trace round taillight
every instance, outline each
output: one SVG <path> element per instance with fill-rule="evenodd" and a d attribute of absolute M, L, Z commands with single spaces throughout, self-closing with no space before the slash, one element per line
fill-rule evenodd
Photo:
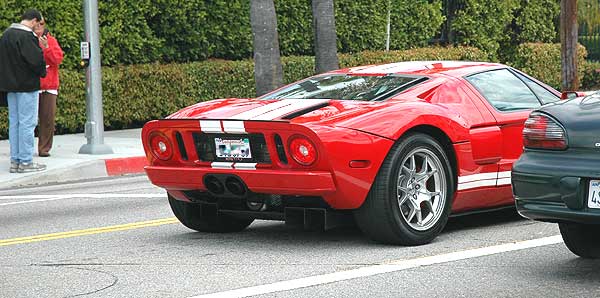
<path fill-rule="evenodd" d="M 170 141 L 167 137 L 159 133 L 155 133 L 150 136 L 150 147 L 153 155 L 157 158 L 161 160 L 168 160 L 172 157 L 173 151 L 173 147 Z"/>
<path fill-rule="evenodd" d="M 289 143 L 289 151 L 291 156 L 297 163 L 301 165 L 308 166 L 314 163 L 317 159 L 317 151 L 315 145 L 309 140 L 304 137 L 298 136 L 294 136 Z"/>
<path fill-rule="evenodd" d="M 524 147 L 534 149 L 563 150 L 567 148 L 567 144 L 566 133 L 563 127 L 556 121 L 552 118 L 542 113 L 533 112 L 526 121 L 523 132 L 523 141 Z"/>

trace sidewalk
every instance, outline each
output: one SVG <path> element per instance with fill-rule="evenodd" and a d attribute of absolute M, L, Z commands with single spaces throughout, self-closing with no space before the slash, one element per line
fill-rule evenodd
<path fill-rule="evenodd" d="M 143 173 L 143 166 L 147 163 L 141 140 L 141 129 L 130 129 L 117 131 L 108 131 L 104 133 L 104 143 L 110 146 L 114 153 L 105 155 L 90 155 L 78 153 L 81 146 L 87 143 L 84 133 L 54 136 L 53 147 L 50 152 L 51 156 L 43 158 L 37 156 L 37 137 L 34 153 L 34 162 L 39 162 L 47 165 L 47 169 L 41 172 L 27 173 L 9 173 L 10 155 L 9 140 L 0 140 L 0 189 L 14 189 L 25 186 L 39 185 L 99 178 L 128 174 Z"/>

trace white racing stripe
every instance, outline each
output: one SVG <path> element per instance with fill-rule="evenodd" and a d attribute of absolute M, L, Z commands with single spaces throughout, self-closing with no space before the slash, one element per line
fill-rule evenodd
<path fill-rule="evenodd" d="M 211 133 L 222 133 L 223 131 L 221 125 L 221 121 L 219 120 L 200 120 L 200 127 L 202 132 Z"/>
<path fill-rule="evenodd" d="M 247 133 L 243 121 L 223 121 L 223 128 L 225 133 Z"/>
<path fill-rule="evenodd" d="M 497 184 L 497 179 L 492 179 L 490 180 L 483 180 L 470 182 L 458 184 L 457 190 L 463 190 L 481 187 L 492 186 L 496 186 Z"/>
<path fill-rule="evenodd" d="M 293 112 L 298 111 L 326 103 L 330 101 L 329 99 L 301 99 L 303 100 L 298 100 L 293 104 L 269 112 L 256 117 L 251 118 L 251 120 L 272 120 L 289 114 Z"/>
<path fill-rule="evenodd" d="M 279 100 L 275 102 L 258 107 L 233 116 L 229 117 L 231 119 L 235 119 L 248 120 L 252 118 L 272 111 L 298 102 L 298 99 L 286 99 L 284 100 Z"/>
<path fill-rule="evenodd" d="M 256 168 L 257 163 L 236 163 L 232 166 L 236 169 L 243 170 L 255 170 Z"/>
<path fill-rule="evenodd" d="M 278 282 L 262 285 L 209 294 L 195 296 L 190 298 L 248 297 L 297 289 L 316 286 L 348 280 L 416 268 L 486 256 L 555 244 L 562 242 L 561 235 L 548 237 L 473 249 L 414 259 L 404 260 L 400 260 L 344 271 Z"/>
<path fill-rule="evenodd" d="M 498 175 L 498 179 L 507 178 L 511 178 L 511 171 L 505 171 L 503 172 L 499 172 Z"/>
<path fill-rule="evenodd" d="M 233 167 L 233 162 L 212 162 L 211 164 L 211 168 L 224 169 L 232 169 Z"/>
<path fill-rule="evenodd" d="M 501 178 L 503 179 L 498 179 L 497 182 L 497 186 L 510 185 L 511 185 L 511 178 Z"/>
<path fill-rule="evenodd" d="M 498 173 L 496 172 L 492 172 L 490 173 L 485 173 L 477 174 L 462 176 L 458 177 L 458 183 L 464 183 L 482 180 L 493 179 L 497 179 L 498 177 Z"/>
<path fill-rule="evenodd" d="M 458 185 L 457 190 L 463 190 L 476 188 L 480 187 L 499 186 L 511 185 L 511 171 L 504 171 L 502 172 L 498 172 L 484 173 L 462 176 L 458 176 Z"/>

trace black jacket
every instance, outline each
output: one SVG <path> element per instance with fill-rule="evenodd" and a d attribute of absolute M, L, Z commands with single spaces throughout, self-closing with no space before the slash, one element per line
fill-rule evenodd
<path fill-rule="evenodd" d="M 21 24 L 13 24 L 7 29 L 6 29 L 0 38 L 0 91 L 13 92 L 32 92 L 40 89 L 40 77 L 46 77 L 46 64 L 43 57 L 43 53 L 37 38 L 31 29 Z"/>

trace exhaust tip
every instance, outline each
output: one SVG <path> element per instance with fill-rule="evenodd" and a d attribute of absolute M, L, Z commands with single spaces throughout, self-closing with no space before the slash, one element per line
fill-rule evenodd
<path fill-rule="evenodd" d="M 225 182 L 225 185 L 228 191 L 235 195 L 242 196 L 246 193 L 246 189 L 244 184 L 238 179 L 233 177 L 228 177 Z"/>
<path fill-rule="evenodd" d="M 225 189 L 222 183 L 216 177 L 212 176 L 206 176 L 204 179 L 204 183 L 208 191 L 214 194 L 218 194 L 219 195 L 224 193 Z"/>

